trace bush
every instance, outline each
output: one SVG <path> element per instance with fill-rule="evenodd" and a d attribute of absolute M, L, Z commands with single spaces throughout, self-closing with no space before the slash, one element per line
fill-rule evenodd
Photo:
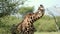
<path fill-rule="evenodd" d="M 10 29 L 13 24 L 17 24 L 20 23 L 21 20 L 15 17 L 11 16 L 4 16 L 6 17 L 1 17 L 0 20 L 0 34 L 10 34 Z"/>
<path fill-rule="evenodd" d="M 57 18 L 56 16 L 58 27 L 59 25 L 59 30 L 60 28 L 60 16 L 58 16 Z"/>
<path fill-rule="evenodd" d="M 45 16 L 35 22 L 34 24 L 37 30 L 37 31 L 42 32 L 43 31 L 44 32 L 48 32 L 57 31 L 56 25 L 53 18 L 48 16 Z"/>
<path fill-rule="evenodd" d="M 34 8 L 35 7 L 21 7 L 19 11 L 18 12 L 23 15 L 26 15 L 28 13 L 32 13 Z"/>

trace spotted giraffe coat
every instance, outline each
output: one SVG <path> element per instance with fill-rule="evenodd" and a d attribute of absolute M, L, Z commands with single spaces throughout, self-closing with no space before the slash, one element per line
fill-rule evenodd
<path fill-rule="evenodd" d="M 17 25 L 15 30 L 17 31 L 13 31 L 12 34 L 16 34 L 18 32 L 20 34 L 34 34 L 34 28 L 35 30 L 33 23 L 37 20 L 41 18 L 44 14 L 44 9 L 43 5 L 39 5 L 41 6 L 39 7 L 37 12 L 35 13 L 31 13 L 27 14 L 22 22 Z"/>

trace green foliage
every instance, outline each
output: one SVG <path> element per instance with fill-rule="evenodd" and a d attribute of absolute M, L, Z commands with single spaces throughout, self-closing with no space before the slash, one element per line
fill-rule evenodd
<path fill-rule="evenodd" d="M 43 16 L 41 19 L 37 20 L 34 24 L 37 30 L 37 31 L 42 32 L 42 31 L 45 32 L 57 31 L 56 25 L 54 19 L 51 17 L 47 16 Z"/>
<path fill-rule="evenodd" d="M 13 24 L 17 24 L 20 23 L 21 20 L 15 17 L 11 16 L 6 16 L 1 18 L 0 19 L 0 34 L 10 34 L 10 30 Z"/>
<path fill-rule="evenodd" d="M 1 0 L 0 3 L 0 17 L 7 15 L 9 15 L 13 13 L 16 13 L 18 11 L 19 7 L 17 6 L 22 5 L 23 5 L 25 1 L 26 0 L 12 0 L 14 1 L 10 0 Z"/>
<path fill-rule="evenodd" d="M 21 7 L 19 11 L 17 11 L 21 14 L 25 15 L 27 13 L 32 13 L 33 11 L 33 7 Z"/>
<path fill-rule="evenodd" d="M 60 29 L 60 16 L 58 16 L 57 18 L 56 16 L 57 22 L 57 23 Z"/>

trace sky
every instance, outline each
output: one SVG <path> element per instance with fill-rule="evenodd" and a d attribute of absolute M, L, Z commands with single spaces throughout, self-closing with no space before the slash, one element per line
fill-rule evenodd
<path fill-rule="evenodd" d="M 54 6 L 60 7 L 60 0 L 30 0 L 26 1 L 24 5 L 29 6 L 34 6 L 35 10 L 34 8 L 34 12 L 37 10 L 40 5 L 40 4 L 44 5 L 45 9 L 50 8 L 50 9 Z M 59 15 L 59 13 L 55 11 L 53 11 L 54 14 Z M 47 11 L 44 12 L 47 14 Z"/>

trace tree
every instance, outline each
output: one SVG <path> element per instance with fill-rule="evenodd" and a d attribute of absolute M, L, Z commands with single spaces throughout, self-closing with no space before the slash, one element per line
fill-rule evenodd
<path fill-rule="evenodd" d="M 33 13 L 33 11 L 34 7 L 21 7 L 19 11 L 18 11 L 21 15 L 25 16 L 24 15 L 28 13 Z"/>
<path fill-rule="evenodd" d="M 55 22 L 57 30 L 59 31 L 59 27 L 57 23 L 57 20 L 55 16 L 51 11 L 47 9 L 49 12 L 48 12 L 53 18 Z"/>
<path fill-rule="evenodd" d="M 0 0 L 0 17 L 7 15 L 11 15 L 10 14 L 18 11 L 19 7 L 17 6 L 22 5 L 23 5 L 25 1 L 26 0 Z"/>

